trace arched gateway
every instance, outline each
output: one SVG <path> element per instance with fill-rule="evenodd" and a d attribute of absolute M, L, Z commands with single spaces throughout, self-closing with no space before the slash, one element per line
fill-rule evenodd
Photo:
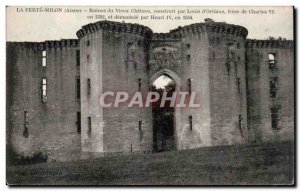
<path fill-rule="evenodd" d="M 181 89 L 181 80 L 176 73 L 168 69 L 161 69 L 161 70 L 152 75 L 152 76 L 150 79 L 150 86 L 153 84 L 156 79 L 163 75 L 169 76 L 175 83 L 175 92 L 178 93 Z M 173 138 L 174 149 L 178 150 L 178 145 L 177 140 L 178 142 L 178 136 L 177 129 L 181 127 L 181 111 L 180 107 L 174 107 L 174 117 L 172 125 L 173 125 Z M 155 134 L 154 127 L 154 122 L 151 124 L 153 125 L 152 130 L 153 128 L 153 137 L 155 137 L 154 132 Z M 153 139 L 153 144 L 155 144 L 155 139 Z M 152 117 L 154 117 L 153 114 Z M 155 150 L 154 147 L 153 150 Z M 149 89 L 151 89 L 150 87 Z"/>

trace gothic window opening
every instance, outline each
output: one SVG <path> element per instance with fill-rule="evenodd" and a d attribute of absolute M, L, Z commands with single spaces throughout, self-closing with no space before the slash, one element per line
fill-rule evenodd
<path fill-rule="evenodd" d="M 272 129 L 278 129 L 278 109 L 274 107 L 274 108 L 269 109 L 271 110 L 271 123 Z"/>
<path fill-rule="evenodd" d="M 238 92 L 240 95 L 241 91 L 240 92 L 241 87 L 240 89 L 241 82 L 240 78 L 237 78 Z"/>
<path fill-rule="evenodd" d="M 90 41 L 88 41 L 90 40 L 86 41 L 86 45 L 89 46 L 90 46 Z"/>
<path fill-rule="evenodd" d="M 88 134 L 90 137 L 92 130 L 92 123 L 90 115 L 88 118 Z"/>
<path fill-rule="evenodd" d="M 45 67 L 46 67 L 47 63 L 47 53 L 45 49 L 43 52 L 42 50 L 42 66 Z"/>
<path fill-rule="evenodd" d="M 142 81 L 141 83 L 141 78 L 139 78 L 138 81 L 138 90 L 141 91 L 141 87 Z"/>
<path fill-rule="evenodd" d="M 28 124 L 29 126 L 28 117 L 28 111 L 24 111 L 24 127 L 23 136 L 24 138 L 28 138 L 29 137 Z"/>
<path fill-rule="evenodd" d="M 192 80 L 190 79 L 188 79 L 188 85 L 187 83 L 188 87 L 188 93 L 191 94 L 192 88 Z"/>
<path fill-rule="evenodd" d="M 193 129 L 193 125 L 192 116 L 189 116 L 189 126 L 191 132 Z"/>
<path fill-rule="evenodd" d="M 237 43 L 237 48 L 240 49 L 240 43 Z"/>
<path fill-rule="evenodd" d="M 88 77 L 87 82 L 87 94 L 90 95 L 91 93 L 91 81 Z"/>
<path fill-rule="evenodd" d="M 270 98 L 276 98 L 277 94 L 278 86 L 278 77 L 271 77 L 270 80 Z"/>
<path fill-rule="evenodd" d="M 272 69 L 270 70 L 275 69 L 276 69 L 276 65 L 275 54 L 269 53 L 268 55 L 269 61 L 268 59 L 269 65 L 269 69 Z"/>
<path fill-rule="evenodd" d="M 76 93 L 76 100 L 79 101 L 80 101 L 80 96 L 81 98 L 80 93 L 80 78 L 78 75 L 76 78 L 76 83 L 75 87 L 76 91 L 75 89 Z"/>
<path fill-rule="evenodd" d="M 41 99 L 42 103 L 46 103 L 47 101 L 47 82 L 46 78 L 42 78 L 42 82 L 40 83 L 42 83 L 41 87 L 42 85 L 41 92 Z"/>
<path fill-rule="evenodd" d="M 76 50 L 76 66 L 80 66 L 80 50 Z"/>
<path fill-rule="evenodd" d="M 77 133 L 79 133 L 80 135 L 81 131 L 81 112 L 77 112 L 77 119 L 76 123 L 77 127 Z"/>
<path fill-rule="evenodd" d="M 190 44 L 186 44 L 186 48 L 189 49 L 190 49 Z"/>
<path fill-rule="evenodd" d="M 142 130 L 142 121 L 140 120 L 138 124 L 138 127 L 140 133 Z"/>

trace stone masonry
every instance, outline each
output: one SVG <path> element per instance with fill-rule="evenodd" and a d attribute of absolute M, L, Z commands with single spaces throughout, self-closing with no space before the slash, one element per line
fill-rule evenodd
<path fill-rule="evenodd" d="M 256 143 L 266 141 L 294 140 L 294 42 L 289 40 L 257 40 L 247 39 L 248 30 L 241 26 L 208 20 L 203 23 L 198 23 L 178 28 L 167 33 L 153 33 L 150 28 L 136 24 L 101 21 L 83 26 L 76 34 L 79 39 L 69 39 L 57 41 L 33 42 L 7 42 L 7 145 L 20 155 L 28 156 L 40 151 L 48 155 L 49 161 L 57 160 L 61 161 L 74 160 L 114 153 L 152 152 L 153 144 L 152 108 L 129 107 L 122 105 L 118 107 L 102 108 L 99 103 L 100 94 L 107 91 L 124 91 L 132 95 L 136 92 L 147 93 L 152 83 L 162 75 L 169 75 L 176 83 L 176 91 L 187 92 L 189 87 L 197 94 L 196 100 L 200 103 L 200 108 L 175 108 L 174 130 L 175 146 L 177 150 L 224 145 Z M 189 128 L 192 122 L 193 128 Z"/>

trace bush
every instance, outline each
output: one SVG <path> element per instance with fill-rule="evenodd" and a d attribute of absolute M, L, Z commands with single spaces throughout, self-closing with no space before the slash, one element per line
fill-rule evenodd
<path fill-rule="evenodd" d="M 8 156 L 7 161 L 8 159 L 7 163 L 13 165 L 25 165 L 32 164 L 43 163 L 47 162 L 48 156 L 45 154 L 39 151 L 40 152 L 35 152 L 33 155 L 29 156 L 21 156 L 12 151 L 7 153 Z"/>

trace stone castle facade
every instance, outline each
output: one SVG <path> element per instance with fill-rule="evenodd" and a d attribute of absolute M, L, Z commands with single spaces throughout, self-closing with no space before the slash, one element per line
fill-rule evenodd
<path fill-rule="evenodd" d="M 152 83 L 163 74 L 170 76 L 176 83 L 176 90 L 183 91 L 190 89 L 197 93 L 197 98 L 200 104 L 200 108 L 175 108 L 174 131 L 174 143 L 177 150 L 223 145 L 246 144 L 255 142 L 293 140 L 294 136 L 294 42 L 287 40 L 257 40 L 247 39 L 248 30 L 241 26 L 207 20 L 206 22 L 180 27 L 167 33 L 153 33 L 151 29 L 142 25 L 107 21 L 101 21 L 83 26 L 76 34 L 78 39 L 38 42 L 7 42 L 7 143 L 19 155 L 28 155 L 40 151 L 46 153 L 49 159 L 63 161 L 98 156 L 108 153 L 152 152 L 153 147 L 153 126 L 151 108 L 145 108 L 121 106 L 117 108 L 104 108 L 99 106 L 99 97 L 103 91 L 125 91 L 133 95 L 137 90 L 147 94 Z"/>

